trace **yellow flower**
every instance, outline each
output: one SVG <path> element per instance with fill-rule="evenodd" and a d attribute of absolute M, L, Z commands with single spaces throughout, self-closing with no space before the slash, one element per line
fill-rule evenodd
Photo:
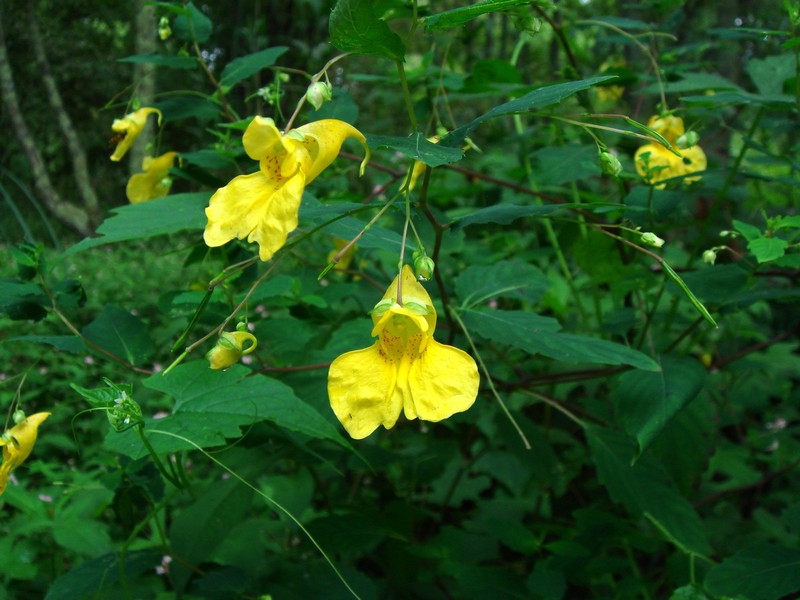
<path fill-rule="evenodd" d="M 678 157 L 660 143 L 651 143 L 642 146 L 636 151 L 634 159 L 637 172 L 650 184 L 656 184 L 670 178 L 683 176 L 706 170 L 707 162 L 706 156 L 700 145 L 695 145 L 682 149 L 677 149 L 683 157 Z M 674 147 L 679 137 L 685 134 L 684 121 L 678 117 L 667 115 L 662 117 L 656 116 L 651 117 L 647 126 L 659 133 Z M 687 182 L 698 180 L 699 176 L 685 178 Z M 663 188 L 665 184 L 661 184 L 656 187 Z"/>
<path fill-rule="evenodd" d="M 433 336 L 437 316 L 428 293 L 416 280 L 410 266 L 404 266 L 402 272 L 401 299 L 398 303 L 398 277 L 394 280 L 372 313 L 373 328 L 371 336 L 380 338 L 371 347 L 346 353 L 334 360 L 329 369 L 328 391 L 331 408 L 350 436 L 356 439 L 367 438 L 380 424 L 388 429 L 394 426 L 402 410 L 407 419 L 418 419 L 436 422 L 468 409 L 475 401 L 479 386 L 479 374 L 474 360 L 462 350 L 434 341 Z"/>
<path fill-rule="evenodd" d="M 148 116 L 153 113 L 158 113 L 159 125 L 161 120 L 161 114 L 160 110 L 150 107 L 144 107 L 119 119 L 115 119 L 112 124 L 112 130 L 116 135 L 109 140 L 109 144 L 116 144 L 115 150 L 111 157 L 111 161 L 120 161 L 132 145 L 135 140 L 144 129 Z"/>
<path fill-rule="evenodd" d="M 0 444 L 3 448 L 3 461 L 0 467 L 0 496 L 5 491 L 10 474 L 25 461 L 30 454 L 36 441 L 39 425 L 52 414 L 48 412 L 41 412 L 32 415 L 14 426 L 0 437 Z"/>
<path fill-rule="evenodd" d="M 243 135 L 244 148 L 250 158 L 259 161 L 259 170 L 253 174 L 238 176 L 214 194 L 206 211 L 208 221 L 204 234 L 205 243 L 211 247 L 220 246 L 236 238 L 258 243 L 260 260 L 267 261 L 283 246 L 289 233 L 297 227 L 299 207 L 305 185 L 314 180 L 336 157 L 344 140 L 351 137 L 358 139 L 365 148 L 366 156 L 361 167 L 362 174 L 370 154 L 364 135 L 347 123 L 331 118 L 310 123 L 281 135 L 272 119 L 256 116 Z"/>
<path fill-rule="evenodd" d="M 218 340 L 216 345 L 205 355 L 210 364 L 210 368 L 215 370 L 226 369 L 230 367 L 239 361 L 243 355 L 249 354 L 255 350 L 257 346 L 257 340 L 255 336 L 248 332 L 244 331 L 237 331 L 233 332 L 223 332 Z M 244 348 L 245 342 L 250 342 L 250 346 Z"/>
<path fill-rule="evenodd" d="M 144 172 L 135 174 L 130 178 L 126 187 L 126 193 L 128 200 L 132 203 L 138 203 L 165 196 L 169 193 L 172 182 L 169 176 L 169 170 L 173 167 L 177 153 L 172 151 L 157 157 L 145 157 L 142 166 Z"/>

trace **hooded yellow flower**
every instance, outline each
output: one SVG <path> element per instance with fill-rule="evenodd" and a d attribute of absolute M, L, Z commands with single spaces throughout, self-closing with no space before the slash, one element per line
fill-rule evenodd
<path fill-rule="evenodd" d="M 0 496 L 5 491 L 11 472 L 21 465 L 30 454 L 36 441 L 39 425 L 52 414 L 48 412 L 39 412 L 28 417 L 4 433 L 0 438 L 0 444 L 3 448 L 3 461 L 0 467 Z"/>
<path fill-rule="evenodd" d="M 678 148 L 682 158 L 675 155 L 660 143 L 651 143 L 640 147 L 636 152 L 634 159 L 637 172 L 650 184 L 656 184 L 667 179 L 678 177 L 705 170 L 707 165 L 706 155 L 699 145 L 693 145 L 686 148 Z M 664 116 L 652 116 L 648 122 L 648 126 L 663 136 L 671 145 L 677 146 L 677 139 L 685 134 L 684 122 L 681 118 L 669 115 Z M 700 176 L 686 178 L 687 182 L 698 180 Z M 663 183 L 656 187 L 664 187 Z"/>
<path fill-rule="evenodd" d="M 243 355 L 249 354 L 255 350 L 257 346 L 257 338 L 252 334 L 245 331 L 237 331 L 233 332 L 223 332 L 218 340 L 216 345 L 205 355 L 210 364 L 210 368 L 216 370 L 227 369 L 240 360 Z M 246 342 L 250 343 L 249 347 L 243 348 Z"/>
<path fill-rule="evenodd" d="M 135 140 L 144 129 L 148 116 L 153 113 L 157 113 L 159 122 L 161 122 L 161 114 L 160 110 L 150 107 L 144 107 L 119 119 L 115 119 L 112 124 L 112 130 L 116 135 L 112 137 L 109 143 L 116 144 L 115 150 L 111 157 L 111 161 L 120 161 L 132 145 Z"/>
<path fill-rule="evenodd" d="M 259 162 L 259 170 L 253 174 L 238 176 L 214 194 L 206 211 L 208 221 L 204 234 L 205 243 L 211 247 L 220 246 L 236 238 L 258 243 L 260 260 L 267 261 L 283 246 L 289 233 L 297 227 L 299 207 L 305 185 L 314 180 L 336 157 L 345 139 L 353 137 L 359 140 L 365 148 L 366 156 L 361 168 L 362 174 L 370 154 L 364 135 L 347 123 L 331 118 L 310 123 L 281 135 L 272 119 L 256 116 L 243 135 L 244 149 L 249 157 Z"/>
<path fill-rule="evenodd" d="M 172 182 L 169 176 L 169 170 L 173 167 L 177 153 L 172 151 L 157 157 L 145 157 L 142 165 L 143 173 L 138 173 L 131 176 L 126 187 L 126 196 L 131 203 L 138 203 L 166 196 L 169 192 Z"/>
<path fill-rule="evenodd" d="M 474 360 L 462 350 L 434 341 L 433 336 L 437 316 L 428 293 L 416 280 L 410 267 L 404 266 L 402 272 L 401 299 L 398 299 L 398 277 L 394 280 L 372 313 L 373 328 L 371 336 L 380 338 L 371 347 L 345 353 L 331 363 L 328 378 L 328 394 L 333 411 L 351 437 L 358 439 L 367 438 L 380 424 L 388 429 L 394 426 L 402 410 L 407 419 L 418 419 L 436 422 L 468 409 L 475 401 L 479 386 L 479 374 Z"/>

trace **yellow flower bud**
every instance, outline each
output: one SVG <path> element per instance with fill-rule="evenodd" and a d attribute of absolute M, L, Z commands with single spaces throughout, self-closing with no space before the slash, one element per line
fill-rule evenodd
<path fill-rule="evenodd" d="M 233 332 L 223 332 L 218 340 L 216 345 L 205 355 L 210 364 L 210 368 L 217 370 L 226 369 L 230 367 L 239 361 L 243 355 L 249 354 L 255 350 L 257 346 L 257 340 L 254 335 L 246 331 L 237 331 Z M 244 346 L 247 341 L 251 343 L 246 349 Z"/>

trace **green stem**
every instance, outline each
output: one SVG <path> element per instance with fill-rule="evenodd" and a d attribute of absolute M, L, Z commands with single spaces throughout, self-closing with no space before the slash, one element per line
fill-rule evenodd
<path fill-rule="evenodd" d="M 173 478 L 167 471 L 157 453 L 149 441 L 144 433 L 144 427 L 140 425 L 136 429 L 137 432 L 148 452 L 151 456 L 157 469 L 165 479 L 167 479 L 172 485 L 178 489 L 181 489 L 180 482 Z"/>
<path fill-rule="evenodd" d="M 419 131 L 418 122 L 415 113 L 406 75 L 404 69 L 404 65 L 402 61 L 396 61 L 396 64 L 400 81 L 404 99 L 409 116 L 410 123 L 413 131 L 415 132 Z"/>

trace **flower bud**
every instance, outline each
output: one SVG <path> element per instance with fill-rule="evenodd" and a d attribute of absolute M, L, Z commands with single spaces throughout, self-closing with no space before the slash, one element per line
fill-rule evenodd
<path fill-rule="evenodd" d="M 622 166 L 618 158 L 609 151 L 606 150 L 599 152 L 600 163 L 601 169 L 603 173 L 614 177 L 618 177 L 622 171 Z"/>
<path fill-rule="evenodd" d="M 435 262 L 429 257 L 428 257 L 423 248 L 418 248 L 413 254 L 414 271 L 418 279 L 422 281 L 427 281 L 431 279 L 435 268 Z"/>
<path fill-rule="evenodd" d="M 717 250 L 714 248 L 703 251 L 702 257 L 703 263 L 710 265 L 714 265 L 717 257 Z"/>
<path fill-rule="evenodd" d="M 646 232 L 641 235 L 641 241 L 646 244 L 653 247 L 660 248 L 664 245 L 665 241 L 652 232 Z"/>
<path fill-rule="evenodd" d="M 700 140 L 700 135 L 693 131 L 688 131 L 681 135 L 677 138 L 675 143 L 677 147 L 681 149 L 685 149 L 689 148 L 698 144 Z"/>
<path fill-rule="evenodd" d="M 162 41 L 166 41 L 172 34 L 172 31 L 169 24 L 169 19 L 165 16 L 160 19 L 158 26 L 158 33 L 159 37 Z"/>
<path fill-rule="evenodd" d="M 306 94 L 306 98 L 311 105 L 317 110 L 326 102 L 332 100 L 332 89 L 329 83 L 318 81 L 309 85 Z"/>
<path fill-rule="evenodd" d="M 215 370 L 226 369 L 238 362 L 243 355 L 247 355 L 254 351 L 257 346 L 257 340 L 254 335 L 246 331 L 237 331 L 233 332 L 223 332 L 218 340 L 216 345 L 205 355 L 210 364 L 210 368 Z M 251 343 L 247 348 L 243 348 L 246 341 Z"/>
<path fill-rule="evenodd" d="M 25 412 L 20 409 L 16 409 L 13 414 L 12 419 L 15 425 L 17 425 L 25 421 L 26 417 Z"/>

